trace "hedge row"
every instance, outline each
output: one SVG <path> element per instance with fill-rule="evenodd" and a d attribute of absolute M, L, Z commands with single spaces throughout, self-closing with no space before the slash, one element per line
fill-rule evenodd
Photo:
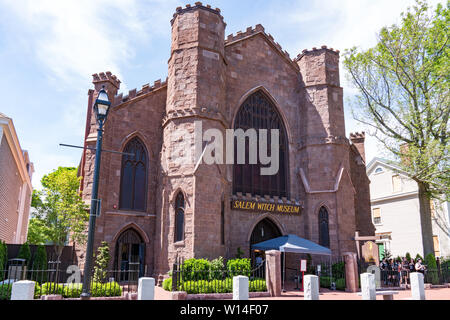
<path fill-rule="evenodd" d="M 11 296 L 12 286 L 14 284 L 10 283 L 11 284 L 4 283 L 6 284 L 0 284 L 0 300 L 10 300 Z M 40 285 L 39 284 L 35 282 L 35 286 L 34 297 L 35 299 L 39 298 L 41 290 L 42 290 Z"/>
<path fill-rule="evenodd" d="M 37 283 L 35 283 L 35 299 L 42 295 L 46 295 L 55 294 L 61 295 L 65 298 L 79 298 L 82 292 L 82 285 L 81 283 L 66 285 L 62 284 L 50 283 L 43 283 L 41 286 Z M 94 282 L 91 286 L 91 297 L 103 297 L 122 296 L 122 289 L 117 282 L 101 283 Z M 9 300 L 11 296 L 12 284 L 4 284 L 0 286 L 0 300 Z"/>
<path fill-rule="evenodd" d="M 324 288 L 330 288 L 331 286 L 331 282 L 335 282 L 336 288 L 338 290 L 340 290 L 345 291 L 346 285 L 345 279 L 343 278 L 332 278 L 325 276 L 321 276 L 320 279 L 320 286 Z"/>
<path fill-rule="evenodd" d="M 185 281 L 178 285 L 177 290 L 187 292 L 188 294 L 213 293 L 231 293 L 233 290 L 233 278 L 228 278 L 223 280 L 210 280 L 212 281 L 205 280 L 189 281 Z M 267 291 L 266 281 L 262 279 L 249 280 L 249 292 L 262 292 Z M 163 281 L 163 288 L 167 291 L 172 291 L 172 278 L 169 278 Z"/>

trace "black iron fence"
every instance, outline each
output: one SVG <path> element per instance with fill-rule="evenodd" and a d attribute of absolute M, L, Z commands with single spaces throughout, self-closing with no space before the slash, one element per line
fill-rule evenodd
<path fill-rule="evenodd" d="M 379 269 L 379 281 L 381 287 L 401 287 L 410 284 L 410 273 L 416 271 L 401 267 L 395 266 L 388 266 L 384 268 L 381 268 L 375 265 L 366 263 L 361 260 L 358 264 L 359 275 L 366 272 L 377 274 Z M 422 272 L 424 275 L 424 283 L 435 285 L 442 285 L 450 282 L 450 265 L 446 264 L 442 264 L 435 268 L 427 268 Z"/>
<path fill-rule="evenodd" d="M 177 291 L 184 291 L 190 294 L 217 293 L 229 293 L 233 292 L 233 277 L 241 275 L 249 277 L 249 292 L 263 292 L 267 291 L 267 287 L 265 277 L 265 261 L 263 261 L 253 268 L 247 267 L 224 268 L 216 269 L 212 268 L 206 269 L 199 266 L 185 265 L 182 261 L 178 261 L 173 266 L 170 278 L 164 284 L 166 290 Z"/>
<path fill-rule="evenodd" d="M 74 265 L 65 267 L 61 267 L 57 264 L 49 263 L 49 268 L 45 270 L 27 270 L 26 267 L 18 266 L 11 266 L 6 270 L 0 270 L 0 300 L 10 300 L 13 283 L 20 280 L 30 280 L 35 282 L 35 299 L 39 299 L 44 295 L 61 295 L 65 298 L 79 298 L 82 292 L 82 287 L 84 272 Z M 92 272 L 91 278 L 90 293 L 91 297 L 119 297 L 125 295 L 125 293 L 133 293 L 137 292 L 139 274 L 139 270 L 98 270 Z"/>

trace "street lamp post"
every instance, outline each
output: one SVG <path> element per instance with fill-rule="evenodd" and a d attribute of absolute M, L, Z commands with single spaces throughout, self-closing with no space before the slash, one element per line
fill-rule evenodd
<path fill-rule="evenodd" d="M 93 107 L 98 125 L 97 135 L 95 163 L 91 201 L 87 246 L 86 252 L 84 270 L 84 276 L 82 290 L 81 299 L 90 299 L 90 284 L 92 267 L 92 263 L 94 240 L 95 225 L 98 206 L 98 187 L 99 177 L 102 146 L 103 126 L 106 120 L 111 103 L 110 102 L 106 91 L 103 86 L 98 95 Z"/>

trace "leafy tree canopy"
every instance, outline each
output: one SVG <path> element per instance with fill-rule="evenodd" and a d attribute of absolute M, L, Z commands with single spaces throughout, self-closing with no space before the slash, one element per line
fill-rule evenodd
<path fill-rule="evenodd" d="M 445 7 L 439 4 L 434 12 L 425 1 L 416 0 L 416 4 L 401 15 L 401 24 L 382 28 L 378 36 L 378 41 L 376 46 L 367 50 L 360 50 L 355 47 L 346 51 L 344 65 L 349 74 L 349 79 L 358 90 L 358 95 L 351 101 L 354 118 L 370 127 L 369 133 L 375 136 L 394 156 L 404 171 L 421 186 L 428 197 L 450 200 L 450 170 L 449 137 L 450 91 L 449 87 L 450 73 L 450 47 L 449 42 L 450 0 Z"/>
<path fill-rule="evenodd" d="M 87 209 L 78 192 L 79 182 L 77 175 L 77 169 L 73 167 L 60 167 L 57 169 L 41 178 L 42 190 L 33 192 L 32 201 L 31 206 L 35 209 L 34 216 L 30 221 L 29 236 L 29 242 L 33 244 L 42 244 L 46 242 L 52 242 L 59 258 L 63 248 L 70 236 L 72 240 L 78 243 L 84 243 L 86 239 L 85 231 L 89 215 Z"/>

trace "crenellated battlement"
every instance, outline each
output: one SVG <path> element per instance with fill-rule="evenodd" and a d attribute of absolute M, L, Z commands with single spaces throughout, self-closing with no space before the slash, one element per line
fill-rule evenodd
<path fill-rule="evenodd" d="M 167 85 L 167 78 L 165 81 L 161 81 L 161 79 L 157 79 L 159 80 L 154 81 L 153 86 L 148 83 L 143 85 L 141 89 L 142 90 L 137 90 L 136 88 L 129 90 L 128 95 L 123 96 L 123 93 L 119 94 L 114 97 L 114 104 L 115 106 L 125 102 L 127 102 L 135 98 L 153 91 L 163 87 Z"/>
<path fill-rule="evenodd" d="M 330 52 L 332 52 L 338 55 L 339 55 L 340 51 L 332 48 L 329 48 L 325 45 L 324 45 L 319 48 L 319 49 L 315 47 L 312 48 L 312 50 L 308 50 L 306 49 L 301 52 L 303 53 L 298 54 L 296 58 L 292 61 L 296 62 L 298 61 L 304 56 L 311 53 L 315 53 L 322 50 L 326 50 Z"/>
<path fill-rule="evenodd" d="M 94 84 L 97 83 L 108 81 L 111 83 L 118 89 L 120 88 L 120 85 L 121 81 L 114 75 L 109 71 L 106 72 L 96 73 L 92 75 L 93 77 L 93 81 L 92 81 Z"/>
<path fill-rule="evenodd" d="M 194 6 L 189 5 L 191 4 L 186 4 L 184 8 L 182 7 L 178 7 L 177 6 L 176 11 L 173 15 L 173 20 L 172 18 L 171 23 L 172 25 L 174 21 L 177 16 L 184 13 L 198 9 L 203 9 L 216 14 L 224 21 L 223 17 L 220 13 L 222 11 L 218 8 L 213 9 L 210 5 L 203 6 L 202 2 L 195 2 Z"/>
<path fill-rule="evenodd" d="M 271 34 L 265 32 L 265 28 L 260 24 L 257 24 L 254 28 L 251 26 L 246 28 L 245 32 L 241 31 L 236 32 L 236 34 L 229 34 L 225 40 L 225 45 L 228 45 L 232 43 L 243 39 L 257 34 L 260 33 L 265 36 L 274 47 L 279 51 L 281 55 L 288 59 L 290 62 L 291 60 L 289 53 L 285 50 L 283 50 L 282 46 L 277 42 L 276 42 Z"/>
<path fill-rule="evenodd" d="M 351 141 L 363 139 L 362 140 L 366 139 L 365 138 L 365 132 L 363 131 L 364 132 L 360 132 L 350 133 L 350 139 Z"/>

